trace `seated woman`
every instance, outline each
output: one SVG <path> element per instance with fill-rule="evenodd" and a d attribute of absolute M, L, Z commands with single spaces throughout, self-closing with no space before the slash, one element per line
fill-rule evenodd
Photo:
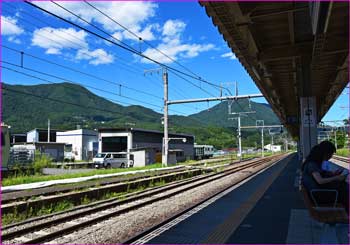
<path fill-rule="evenodd" d="M 308 156 L 304 162 L 302 166 L 303 176 L 302 175 L 303 184 L 308 191 L 315 189 L 334 189 L 338 191 L 338 203 L 341 203 L 349 215 L 349 191 L 348 184 L 349 183 L 345 182 L 346 176 L 341 174 L 339 171 L 332 173 L 322 170 L 322 162 L 329 160 L 336 151 L 335 147 L 332 142 L 327 141 L 323 141 L 318 145 L 314 146 L 311 150 Z"/>

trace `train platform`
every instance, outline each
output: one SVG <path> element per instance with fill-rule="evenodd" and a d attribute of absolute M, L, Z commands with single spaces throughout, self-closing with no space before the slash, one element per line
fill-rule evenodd
<path fill-rule="evenodd" d="M 324 233 L 324 226 L 311 218 L 305 206 L 298 186 L 299 162 L 295 153 L 265 170 L 258 173 L 243 183 L 233 187 L 216 200 L 189 214 L 185 214 L 173 221 L 159 228 L 135 243 L 162 244 L 199 244 L 241 244 L 245 243 L 252 244 L 258 243 L 263 244 L 319 244 L 321 233 Z M 336 233 L 327 235 L 327 243 L 344 244 L 349 244 L 349 225 L 336 225 Z"/>

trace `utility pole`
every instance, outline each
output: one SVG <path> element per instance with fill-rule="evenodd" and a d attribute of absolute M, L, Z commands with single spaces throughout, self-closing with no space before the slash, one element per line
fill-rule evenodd
<path fill-rule="evenodd" d="M 237 135 L 238 141 L 238 145 L 239 159 L 241 162 L 242 158 L 242 154 L 241 139 L 241 124 L 240 115 L 237 115 L 239 116 L 233 118 L 229 118 L 229 120 L 237 120 L 238 122 L 237 134 L 239 135 Z"/>
<path fill-rule="evenodd" d="M 258 123 L 261 122 L 262 122 L 261 133 L 261 156 L 264 157 L 264 133 L 263 135 L 264 131 L 263 132 L 264 128 L 264 120 L 256 120 L 256 127 L 258 127 Z"/>
<path fill-rule="evenodd" d="M 233 113 L 230 111 L 229 110 L 229 115 L 235 115 L 237 114 L 238 116 L 233 118 L 229 118 L 229 120 L 233 120 L 237 119 L 238 121 L 238 130 L 237 128 L 238 134 L 238 142 L 239 154 L 240 162 L 242 159 L 242 155 L 241 138 L 241 116 L 247 114 L 251 113 L 255 113 L 255 111 L 253 112 L 243 112 Z"/>
<path fill-rule="evenodd" d="M 150 73 L 157 71 L 158 74 L 161 69 L 163 72 L 164 94 L 164 132 L 163 145 L 162 164 L 163 166 L 167 166 L 168 162 L 168 150 L 169 146 L 168 146 L 170 138 L 168 136 L 168 106 L 174 104 L 182 104 L 189 103 L 204 102 L 215 101 L 232 100 L 236 100 L 246 98 L 251 99 L 249 98 L 254 98 L 263 97 L 263 95 L 261 94 L 255 94 L 239 96 L 238 95 L 234 96 L 222 96 L 222 94 L 218 97 L 205 98 L 195 99 L 175 100 L 169 101 L 168 98 L 168 76 L 167 69 L 165 68 L 156 68 L 158 69 L 149 70 L 145 71 L 145 73 L 152 72 Z M 247 112 L 250 113 L 252 112 Z"/>
<path fill-rule="evenodd" d="M 47 142 L 50 142 L 50 119 L 48 119 L 48 133 Z"/>
<path fill-rule="evenodd" d="M 271 145 L 270 150 L 272 150 L 273 140 L 273 134 L 271 134 L 271 130 L 269 129 L 274 128 L 281 128 L 284 126 L 282 125 L 265 125 L 263 124 L 262 126 L 258 126 L 258 121 L 262 121 L 264 124 L 264 120 L 256 120 L 256 125 L 254 126 L 241 126 L 241 129 L 248 129 L 261 128 L 262 130 L 262 148 L 264 145 L 263 130 L 264 128 L 268 128 L 269 130 L 269 132 L 272 138 L 271 139 Z M 263 153 L 262 154 L 263 156 Z"/>
<path fill-rule="evenodd" d="M 164 128 L 164 132 L 162 148 L 162 166 L 167 166 L 168 164 L 168 154 L 169 146 L 168 127 L 168 107 L 170 103 L 169 104 L 168 97 L 168 76 L 167 69 L 163 67 L 161 68 L 153 69 L 144 71 L 144 74 L 157 72 L 159 75 L 159 71 L 162 71 L 162 75 L 164 91 L 164 106 L 163 110 L 164 114 L 163 120 Z"/>
<path fill-rule="evenodd" d="M 228 118 L 231 119 L 237 119 L 238 121 L 238 140 L 239 156 L 240 162 L 242 159 L 242 154 L 241 137 L 241 115 L 243 115 L 251 113 L 255 113 L 255 111 L 241 112 L 236 113 L 231 111 L 233 102 L 234 102 L 237 100 L 235 99 L 231 101 L 228 101 L 228 114 L 231 115 L 239 115 L 235 118 Z M 235 86 L 235 95 L 238 99 L 238 84 L 236 81 Z M 248 95 L 248 99 L 256 95 Z"/>
<path fill-rule="evenodd" d="M 238 117 L 238 133 L 239 149 L 239 156 L 241 162 L 242 159 L 242 154 L 241 139 L 241 125 L 240 114 Z"/>
<path fill-rule="evenodd" d="M 164 150 L 162 160 L 162 165 L 167 166 L 168 162 L 168 152 L 169 144 L 168 146 L 169 141 L 168 136 L 168 76 L 167 69 L 165 68 L 163 68 L 163 73 L 164 91 Z"/>

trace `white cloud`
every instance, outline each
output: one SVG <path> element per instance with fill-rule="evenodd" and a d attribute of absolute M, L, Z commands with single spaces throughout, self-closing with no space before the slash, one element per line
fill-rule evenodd
<path fill-rule="evenodd" d="M 90 2 L 90 4 L 94 6 L 124 26 L 132 29 L 139 26 L 150 18 L 155 15 L 155 11 L 158 6 L 156 3 L 147 1 L 116 1 L 114 2 L 102 1 Z M 106 17 L 83 2 L 75 2 L 63 1 L 58 3 L 65 8 L 78 15 L 90 22 L 92 21 L 100 24 L 109 31 L 115 32 L 123 29 L 120 26 L 110 20 Z M 78 19 L 51 2 L 43 1 L 34 1 L 33 3 L 45 9 L 53 12 L 63 17 L 76 21 Z"/>
<path fill-rule="evenodd" d="M 117 22 L 119 23 L 133 32 L 144 40 L 150 41 L 155 39 L 154 33 L 152 31 L 156 29 L 156 25 L 152 25 L 142 26 L 145 22 L 155 15 L 155 11 L 158 7 L 157 3 L 145 1 L 117 1 L 113 2 L 101 1 L 91 2 L 89 3 L 94 6 Z M 91 7 L 83 2 L 72 2 L 67 1 L 63 2 L 59 2 L 59 5 L 80 16 L 87 21 L 100 24 L 104 29 L 108 31 L 116 38 L 121 41 L 125 39 L 137 40 L 137 38 L 126 31 L 120 26 Z M 80 22 L 80 24 L 87 25 L 87 24 L 58 6 L 48 1 L 36 1 L 33 3 L 60 16 L 75 21 Z"/>
<path fill-rule="evenodd" d="M 4 35 L 10 35 L 8 36 L 18 35 L 22 34 L 24 31 L 22 28 L 17 25 L 17 19 L 11 17 L 1 16 L 1 34 Z"/>
<path fill-rule="evenodd" d="M 80 48 L 86 49 L 88 46 L 86 39 L 87 34 L 84 30 L 77 31 L 72 28 L 60 28 L 56 29 L 51 27 L 45 27 L 40 29 L 36 29 L 33 34 L 32 41 L 32 46 L 38 46 L 45 49 L 47 54 L 60 54 L 62 49 L 67 49 L 71 48 L 76 49 L 82 49 Z"/>
<path fill-rule="evenodd" d="M 52 54 L 57 55 L 63 53 L 64 56 L 68 56 L 76 60 L 87 60 L 90 64 L 94 65 L 107 64 L 112 63 L 114 59 L 113 55 L 109 54 L 103 49 L 89 50 L 89 46 L 86 40 L 87 34 L 84 30 L 77 31 L 73 28 L 60 28 L 56 29 L 51 27 L 43 27 L 45 28 L 38 29 L 34 31 L 32 39 L 32 45 L 40 47 L 45 49 L 47 54 Z M 66 52 L 64 53 L 62 52 L 67 49 L 76 49 L 78 50 L 75 55 Z"/>
<path fill-rule="evenodd" d="M 234 53 L 230 52 L 227 53 L 223 54 L 222 53 L 221 57 L 226 58 L 232 59 L 233 60 L 237 59 Z"/>
<path fill-rule="evenodd" d="M 18 44 L 22 44 L 21 43 L 20 39 L 19 39 L 14 36 L 9 36 L 8 41 Z"/>
<path fill-rule="evenodd" d="M 186 27 L 186 24 L 183 22 L 179 20 L 167 20 L 163 27 L 163 33 L 161 33 L 165 36 L 176 36 L 182 33 Z"/>
<path fill-rule="evenodd" d="M 123 37 L 123 33 L 118 31 L 119 32 L 115 32 L 112 36 L 116 39 L 120 41 L 122 41 Z"/>
<path fill-rule="evenodd" d="M 133 28 L 129 29 L 131 32 L 135 34 L 135 35 L 132 34 L 126 30 L 122 31 L 118 31 L 113 34 L 113 38 L 114 37 L 120 41 L 121 41 L 124 39 L 128 39 L 136 41 L 140 40 L 136 37 L 140 37 L 143 39 L 141 40 L 150 41 L 155 40 L 156 38 L 152 30 L 154 30 L 158 31 L 160 27 L 159 28 L 159 24 L 148 24 L 142 31 L 140 26 L 134 26 Z"/>
<path fill-rule="evenodd" d="M 186 24 L 179 20 L 169 20 L 165 22 L 162 31 L 163 37 L 162 41 L 156 48 L 164 53 L 172 59 L 165 56 L 155 49 L 149 47 L 143 54 L 159 62 L 164 63 L 171 63 L 175 60 L 179 60 L 179 57 L 186 58 L 192 58 L 198 56 L 202 52 L 208 51 L 214 49 L 214 44 L 197 44 L 185 43 L 181 40 L 181 36 L 186 28 Z M 140 62 L 150 63 L 150 61 L 143 58 Z"/>
<path fill-rule="evenodd" d="M 104 50 L 102 49 L 97 49 L 93 51 L 90 51 L 86 49 L 82 49 L 78 50 L 76 57 L 77 60 L 89 60 L 89 64 L 95 65 L 104 64 L 108 64 L 113 62 L 115 60 L 114 59 L 113 55 L 109 54 Z"/>

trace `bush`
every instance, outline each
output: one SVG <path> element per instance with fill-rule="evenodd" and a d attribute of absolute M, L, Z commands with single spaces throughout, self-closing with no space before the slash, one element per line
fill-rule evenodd
<path fill-rule="evenodd" d="M 52 162 L 52 159 L 48 156 L 44 154 L 39 153 L 41 152 L 36 152 L 34 161 L 33 166 L 35 173 L 41 173 L 43 168 L 48 167 L 50 167 Z"/>

